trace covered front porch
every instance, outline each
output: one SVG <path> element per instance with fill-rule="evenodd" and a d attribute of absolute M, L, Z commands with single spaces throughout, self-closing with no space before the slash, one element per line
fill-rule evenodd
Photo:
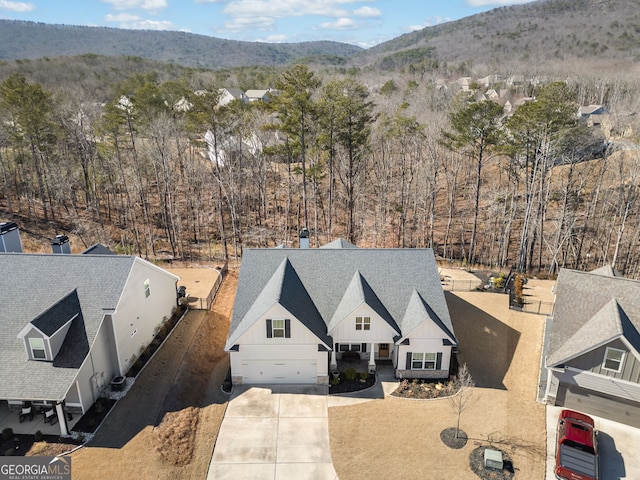
<path fill-rule="evenodd" d="M 22 414 L 22 405 L 12 405 L 11 408 L 6 400 L 0 400 L 0 429 L 11 428 L 14 434 L 34 434 L 39 431 L 45 435 L 68 435 L 73 427 L 81 419 L 81 414 L 65 412 L 62 404 L 48 406 L 40 405 L 32 405 L 30 414 Z M 47 419 L 44 412 L 53 408 L 55 415 L 55 419 Z"/>
<path fill-rule="evenodd" d="M 376 373 L 378 361 L 386 365 L 393 364 L 392 359 L 392 354 L 394 345 L 391 343 L 380 343 L 370 342 L 366 343 L 344 342 L 334 344 L 334 349 L 331 353 L 330 371 L 344 371 L 349 368 L 353 368 L 357 371 L 366 371 L 370 373 Z"/>

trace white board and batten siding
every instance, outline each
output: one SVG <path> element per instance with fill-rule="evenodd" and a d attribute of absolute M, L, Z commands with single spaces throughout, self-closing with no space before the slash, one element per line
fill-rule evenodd
<path fill-rule="evenodd" d="M 289 383 L 316 384 L 318 376 L 328 376 L 328 353 L 324 351 L 318 351 L 318 344 L 322 342 L 303 324 L 282 306 L 277 303 L 258 319 L 236 342 L 239 347 L 238 351 L 232 351 L 230 356 L 231 364 L 231 369 L 235 376 L 242 376 L 242 383 L 247 384 Z M 267 320 L 282 319 L 289 320 L 289 338 L 267 338 Z"/>
<path fill-rule="evenodd" d="M 334 343 L 389 343 L 398 333 L 370 307 L 364 303 L 348 315 L 328 333 L 333 339 Z M 356 317 L 370 317 L 370 330 L 356 330 Z"/>
<path fill-rule="evenodd" d="M 443 345 L 443 340 L 446 339 L 452 341 L 436 324 L 429 320 L 427 320 L 420 325 L 412 332 L 408 336 L 410 345 L 400 345 L 398 353 L 398 370 L 408 369 L 406 363 L 406 352 L 419 353 L 442 353 L 440 370 L 449 370 L 452 347 Z"/>

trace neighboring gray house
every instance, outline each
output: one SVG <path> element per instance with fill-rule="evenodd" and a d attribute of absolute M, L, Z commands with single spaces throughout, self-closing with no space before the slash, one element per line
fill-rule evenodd
<path fill-rule="evenodd" d="M 0 288 L 3 298 L 0 306 L 0 407 L 18 409 L 27 401 L 36 406 L 55 407 L 59 421 L 61 434 L 67 434 L 66 412 L 85 413 L 115 376 L 124 376 L 145 348 L 151 343 L 164 319 L 170 317 L 176 305 L 176 276 L 138 257 L 86 253 L 82 254 L 48 254 L 0 253 Z"/>
<path fill-rule="evenodd" d="M 372 372 L 379 361 L 391 361 L 399 378 L 448 378 L 452 351 L 457 344 L 432 249 L 361 249 L 343 240 L 337 240 L 320 249 L 302 248 L 248 249 L 244 251 L 230 330 L 225 348 L 230 354 L 232 381 L 236 384 L 284 383 L 327 384 L 329 371 L 338 367 L 344 352 L 356 352 Z"/>
<path fill-rule="evenodd" d="M 552 319 L 548 321 L 545 336 L 544 364 L 547 370 L 545 399 L 549 404 L 569 407 L 587 413 L 640 427 L 640 282 L 616 276 L 610 266 L 589 272 L 584 272 L 565 269 L 560 271 L 555 288 L 556 300 Z"/>

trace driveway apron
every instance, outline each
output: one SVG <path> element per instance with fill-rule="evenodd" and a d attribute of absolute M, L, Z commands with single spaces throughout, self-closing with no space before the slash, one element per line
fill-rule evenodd
<path fill-rule="evenodd" d="M 327 403 L 327 387 L 278 385 L 274 386 L 235 386 L 218 435 L 207 478 L 209 480 L 263 480 L 286 480 L 294 478 L 301 480 L 336 480 L 337 476 L 332 464 L 329 441 Z"/>

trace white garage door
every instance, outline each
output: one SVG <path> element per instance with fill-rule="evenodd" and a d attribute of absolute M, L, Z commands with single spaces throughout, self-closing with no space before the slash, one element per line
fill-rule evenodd
<path fill-rule="evenodd" d="M 315 358 L 307 360 L 247 360 L 242 363 L 243 383 L 248 384 L 284 383 L 295 384 L 317 384 L 317 367 Z"/>

